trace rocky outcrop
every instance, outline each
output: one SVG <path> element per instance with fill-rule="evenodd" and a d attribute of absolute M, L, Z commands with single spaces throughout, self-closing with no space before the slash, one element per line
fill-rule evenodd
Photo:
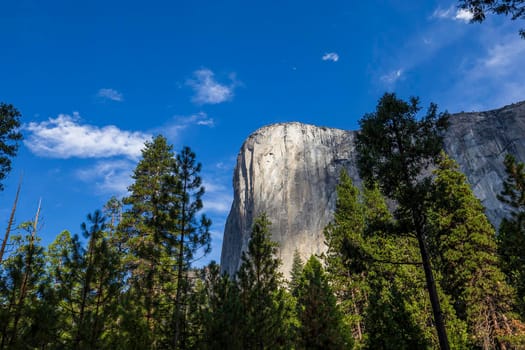
<path fill-rule="evenodd" d="M 345 168 L 356 183 L 361 184 L 356 167 L 355 138 L 356 132 L 296 123 L 268 125 L 251 134 L 240 149 L 233 177 L 234 198 L 225 228 L 221 258 L 221 268 L 232 275 L 239 267 L 241 254 L 247 247 L 253 219 L 264 211 L 272 223 L 271 230 L 273 239 L 279 243 L 279 253 L 283 263 L 282 270 L 286 275 L 291 267 L 294 251 L 298 250 L 304 258 L 325 251 L 323 229 L 332 219 L 336 196 L 335 190 L 341 169 Z M 481 199 L 492 222 L 498 225 L 506 210 L 495 197 L 500 192 L 505 174 L 502 162 L 506 153 L 512 153 L 521 161 L 525 161 L 525 101 L 493 111 L 476 113 L 461 113 L 451 116 L 451 125 L 445 136 L 445 149 L 460 165 L 462 171 L 467 175 L 477 197 Z"/>
<path fill-rule="evenodd" d="M 507 209 L 497 199 L 497 194 L 501 193 L 503 181 L 506 177 L 503 162 L 506 153 L 514 154 L 519 161 L 525 161 L 525 101 L 496 110 L 474 113 L 461 113 L 451 116 L 451 124 L 445 136 L 445 151 L 459 163 L 461 171 L 466 174 L 475 194 L 482 202 L 485 207 L 488 218 L 497 227 L 502 219 L 507 213 Z"/>

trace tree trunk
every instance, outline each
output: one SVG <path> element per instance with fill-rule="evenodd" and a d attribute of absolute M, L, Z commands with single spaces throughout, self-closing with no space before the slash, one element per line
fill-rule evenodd
<path fill-rule="evenodd" d="M 2 245 L 0 249 L 0 264 L 3 260 L 3 256 L 5 252 L 5 250 L 9 237 L 12 225 L 14 220 L 14 216 L 16 211 L 16 208 L 21 188 L 22 178 L 21 176 L 20 181 L 17 190 L 14 203 L 12 209 L 9 219 L 8 224 Z"/>
<path fill-rule="evenodd" d="M 41 201 L 40 199 L 38 206 L 35 218 L 33 222 L 31 235 L 29 244 L 29 248 L 27 254 L 25 270 L 22 281 L 18 303 L 17 302 L 13 326 L 12 335 L 9 343 L 11 344 L 15 341 L 18 325 L 21 315 L 27 292 L 27 284 L 32 272 L 33 256 L 34 242 L 36 235 L 38 224 L 39 215 L 41 207 Z"/>
<path fill-rule="evenodd" d="M 79 318 L 77 326 L 77 333 L 75 339 L 75 348 L 80 348 L 80 344 L 83 339 L 82 332 L 85 329 L 83 324 L 88 301 L 88 293 L 90 292 L 92 275 L 94 273 L 93 268 L 94 262 L 93 262 L 95 246 L 97 242 L 97 236 L 98 232 L 92 232 L 89 242 L 86 271 L 83 288 L 82 287 L 81 301 L 79 313 Z"/>
<path fill-rule="evenodd" d="M 415 228 L 421 256 L 424 269 L 427 287 L 432 307 L 440 348 L 442 350 L 448 350 L 450 349 L 442 312 L 436 285 L 431 266 L 428 250 L 422 231 L 420 223 L 415 218 L 414 220 Z"/>
<path fill-rule="evenodd" d="M 177 280 L 176 300 L 175 321 L 175 325 L 174 346 L 176 350 L 178 345 L 179 345 L 181 332 L 181 301 L 183 284 L 182 283 L 183 275 L 184 253 L 184 246 L 186 218 L 186 204 L 183 198 L 180 239 L 179 244 L 178 260 L 177 265 L 178 265 Z M 183 192 L 181 193 L 186 193 L 187 189 L 186 178 L 183 185 Z"/>

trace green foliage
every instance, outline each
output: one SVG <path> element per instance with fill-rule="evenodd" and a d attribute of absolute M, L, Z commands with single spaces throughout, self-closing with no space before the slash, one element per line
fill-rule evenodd
<path fill-rule="evenodd" d="M 290 280 L 288 283 L 288 288 L 291 293 L 294 294 L 300 282 L 300 280 L 302 273 L 304 265 L 299 252 L 297 249 L 294 252 L 294 253 L 291 270 L 290 271 Z"/>
<path fill-rule="evenodd" d="M 350 335 L 350 331 L 343 321 L 342 315 L 336 303 L 336 299 L 328 283 L 328 279 L 319 261 L 315 256 L 311 256 L 304 267 L 299 285 L 296 292 L 297 296 L 296 310 L 299 323 L 297 349 L 349 349 L 352 345 L 352 339 Z"/>
<path fill-rule="evenodd" d="M 36 228 L 32 221 L 20 224 L 20 228 L 24 234 L 11 236 L 11 243 L 14 249 L 0 267 L 0 327 L 0 349 L 37 348 L 44 347 L 55 343 L 57 334 L 54 328 L 57 316 L 56 301 L 45 267 L 44 249 L 40 244 L 40 240 L 37 236 Z"/>
<path fill-rule="evenodd" d="M 123 199 L 123 203 L 129 207 L 123 214 L 117 232 L 123 245 L 123 252 L 127 254 L 126 261 L 131 272 L 129 283 L 130 304 L 127 310 L 132 312 L 131 317 L 140 317 L 144 320 L 130 325 L 130 337 L 140 336 L 143 345 L 154 348 L 172 346 L 186 348 L 187 312 L 185 308 L 189 301 L 188 296 L 191 286 L 188 276 L 188 272 L 196 253 L 208 254 L 210 247 L 210 237 L 209 228 L 212 222 L 203 215 L 197 219 L 197 214 L 202 208 L 202 197 L 204 191 L 199 174 L 202 166 L 196 162 L 194 153 L 186 146 L 176 157 L 164 137 L 158 136 L 151 141 L 147 142 L 142 152 L 142 159 L 138 164 L 133 175 L 134 182 L 129 188 L 130 196 Z M 110 203 L 109 209 L 118 212 L 118 203 Z"/>
<path fill-rule="evenodd" d="M 12 105 L 0 102 L 0 191 L 4 190 L 1 182 L 11 170 L 11 159 L 16 155 L 18 148 L 18 142 L 22 139 L 22 135 L 19 131 L 21 113 Z"/>
<path fill-rule="evenodd" d="M 193 304 L 194 309 L 190 313 L 198 319 L 196 323 L 202 325 L 202 332 L 193 348 L 216 350 L 225 349 L 243 349 L 242 341 L 243 337 L 242 330 L 243 325 L 239 322 L 242 318 L 241 305 L 239 299 L 239 290 L 236 282 L 227 275 L 221 275 L 219 266 L 212 261 L 204 271 L 203 282 L 198 286 L 196 294 L 199 301 Z"/>
<path fill-rule="evenodd" d="M 204 255 L 208 254 L 211 248 L 210 243 L 210 231 L 211 221 L 203 214 L 198 221 L 196 216 L 203 206 L 201 199 L 205 191 L 200 177 L 201 164 L 196 162 L 196 157 L 189 147 L 184 147 L 181 152 L 177 155 L 173 170 L 175 177 L 169 177 L 165 185 L 167 194 L 171 191 L 171 187 L 175 188 L 173 202 L 169 203 L 170 207 L 170 218 L 174 224 L 173 231 L 165 229 L 164 234 L 170 245 L 176 248 L 177 254 L 176 269 L 177 273 L 174 317 L 174 337 L 173 344 L 177 347 L 186 348 L 186 339 L 188 335 L 183 332 L 186 320 L 186 313 L 185 308 L 189 284 L 187 277 L 187 272 L 197 252 L 201 250 Z"/>
<path fill-rule="evenodd" d="M 204 191 L 194 153 L 187 146 L 176 156 L 162 135 L 147 143 L 134 173 L 129 197 L 123 199 L 111 198 L 103 209 L 109 221 L 98 211 L 88 217 L 88 225 L 82 224 L 85 241 L 64 230 L 44 252 L 36 233 L 36 220 L 20 226 L 27 233 L 10 238 L 14 249 L 0 265 L 0 349 L 37 348 L 48 349 L 349 349 L 429 349 L 444 345 L 434 327 L 436 321 L 434 300 L 439 300 L 439 312 L 450 338 L 450 349 L 525 347 L 525 327 L 512 312 L 514 294 L 501 270 L 496 250 L 500 252 L 507 278 L 521 293 L 523 287 L 524 167 L 509 156 L 505 163 L 508 175 L 500 199 L 512 209 L 511 216 L 503 221 L 496 247 L 493 230 L 454 161 L 436 155 L 446 118 L 432 106 L 424 119 L 415 117 L 419 109 L 416 98 L 406 103 L 386 93 L 375 114 L 365 116 L 359 142 L 361 171 L 366 183 L 361 193 L 345 172 L 341 173 L 333 222 L 324 231 L 327 250 L 323 257 L 326 268 L 313 255 L 304 266 L 298 250 L 294 254 L 290 281 L 286 283 L 281 275 L 276 243 L 271 240 L 268 219 L 264 213 L 254 221 L 250 240 L 235 280 L 221 273 L 217 263 L 195 270 L 191 263 L 210 250 L 209 219 L 199 215 Z M 438 169 L 430 177 L 427 167 L 437 161 Z M 434 302 L 426 294 L 425 287 L 433 290 Z M 389 207 L 382 191 L 389 195 Z M 393 216 L 388 207 L 396 208 Z"/>
<path fill-rule="evenodd" d="M 390 277 L 396 281 L 389 280 L 388 278 L 371 278 L 371 291 L 369 297 L 369 303 L 366 313 L 366 325 L 368 335 L 366 341 L 366 345 L 368 349 L 424 349 L 429 348 L 429 341 L 422 328 L 413 315 L 408 300 L 406 291 L 402 292 L 407 286 L 400 286 L 400 278 Z"/>
<path fill-rule="evenodd" d="M 427 245 L 428 232 L 425 208 L 428 204 L 428 193 L 431 187 L 431 179 L 423 173 L 429 166 L 434 164 L 442 148 L 442 133 L 449 123 L 447 114 L 437 114 L 437 105 L 431 104 L 426 114 L 420 119 L 417 115 L 420 110 L 418 98 L 411 98 L 409 102 L 398 99 L 395 95 L 387 93 L 379 100 L 375 113 L 365 115 L 360 121 L 361 131 L 357 136 L 358 166 L 360 174 L 367 184 L 377 183 L 384 194 L 397 202 L 396 217 L 398 226 L 391 232 L 400 235 L 410 234 L 417 239 L 435 323 L 441 349 L 450 349 L 439 298 Z"/>
<path fill-rule="evenodd" d="M 517 290 L 517 307 L 521 315 L 525 320 L 525 167 L 524 163 L 518 163 L 513 156 L 507 155 L 504 162 L 507 175 L 502 192 L 498 198 L 511 208 L 511 216 L 503 219 L 500 225 L 498 236 L 498 251 L 502 259 L 503 269 L 508 277 L 510 284 Z"/>
<path fill-rule="evenodd" d="M 365 237 L 363 248 L 368 252 L 367 279 L 369 286 L 368 306 L 365 310 L 365 328 L 367 332 L 367 348 L 373 349 L 390 348 L 434 348 L 438 346 L 438 340 L 432 326 L 432 317 L 431 306 L 428 299 L 425 295 L 425 277 L 421 269 L 419 249 L 417 240 L 410 235 L 396 233 L 397 225 L 388 210 L 385 200 L 376 185 L 363 190 L 363 199 L 366 221 Z M 456 318 L 446 296 L 438 289 L 439 296 L 450 339 L 450 348 L 459 349 L 464 348 L 466 336 L 466 332 L 464 324 Z M 435 278 L 439 280 L 439 274 L 435 272 Z M 399 322 L 400 318 L 401 314 L 405 322 Z"/>
<path fill-rule="evenodd" d="M 367 293 L 366 272 L 368 259 L 363 237 L 365 226 L 365 210 L 359 198 L 359 191 L 353 184 L 347 173 L 343 170 L 340 175 L 337 191 L 336 208 L 333 221 L 324 229 L 325 241 L 327 250 L 324 256 L 328 276 L 344 317 L 344 321 L 350 326 L 353 336 L 359 343 L 363 341 L 364 333 L 363 320 L 364 310 L 366 306 Z"/>
<path fill-rule="evenodd" d="M 127 306 L 124 310 L 129 321 L 124 324 L 123 331 L 131 337 L 128 341 L 138 347 L 155 349 L 169 343 L 173 333 L 171 328 L 173 311 L 173 301 L 177 286 L 175 266 L 177 250 L 176 242 L 172 240 L 176 222 L 171 215 L 178 191 L 178 185 L 176 160 L 171 147 L 163 136 L 157 136 L 151 142 L 147 142 L 142 152 L 142 158 L 137 165 L 132 176 L 134 182 L 129 188 L 130 195 L 123 199 L 123 204 L 128 206 L 124 212 L 117 232 L 123 245 L 126 268 L 130 273 L 127 283 L 129 287 L 126 298 Z"/>
<path fill-rule="evenodd" d="M 469 187 L 465 176 L 459 170 L 455 162 L 442 153 L 435 176 L 433 200 L 429 215 L 430 222 L 434 229 L 433 238 L 439 267 L 443 274 L 441 283 L 445 292 L 450 296 L 458 316 L 466 322 L 472 343 L 476 346 L 492 348 L 501 346 L 499 337 L 512 334 L 512 317 L 510 313 L 512 305 L 512 290 L 506 283 L 504 274 L 500 271 L 494 230 L 484 213 L 484 209 Z"/>
<path fill-rule="evenodd" d="M 99 210 L 88 215 L 89 227 L 83 222 L 82 229 L 84 237 L 88 239 L 87 249 L 83 248 L 77 236 L 71 237 L 68 232 L 61 233 L 50 247 L 47 255 L 50 272 L 60 301 L 59 306 L 62 311 L 57 327 L 61 332 L 61 342 L 65 348 L 103 348 L 107 346 L 108 338 L 112 331 L 112 327 L 118 316 L 117 311 L 117 302 L 122 286 L 123 272 L 117 251 L 109 243 L 109 239 L 105 230 L 104 218 Z"/>
<path fill-rule="evenodd" d="M 415 205 L 421 205 L 424 197 L 422 192 L 428 184 L 420 178 L 423 170 L 434 163 L 442 148 L 442 133 L 448 124 L 448 115 L 443 113 L 438 114 L 436 105 L 431 103 L 426 114 L 418 119 L 418 113 L 421 109 L 418 98 L 412 97 L 408 102 L 398 99 L 395 94 L 386 93 L 379 101 L 375 113 L 365 115 L 360 121 L 361 131 L 357 136 L 358 164 L 360 174 L 368 183 L 377 182 L 385 195 L 398 201 L 400 205 L 410 208 Z"/>
<path fill-rule="evenodd" d="M 435 334 L 430 326 L 433 322 L 429 302 L 424 293 L 425 286 L 423 272 L 419 269 L 417 240 L 413 237 L 402 234 L 395 234 L 396 224 L 389 211 L 386 202 L 377 185 L 365 187 L 361 195 L 346 173 L 342 173 L 337 190 L 337 199 L 334 221 L 324 230 L 328 249 L 325 258 L 328 275 L 347 324 L 351 325 L 357 348 L 365 347 L 370 349 L 383 348 L 424 348 L 437 345 Z M 465 330 L 457 324 L 453 311 L 446 309 L 447 324 L 454 334 Z M 462 343 L 455 339 L 453 345 Z M 444 308 L 449 306 L 445 303 Z"/>
<path fill-rule="evenodd" d="M 254 222 L 247 251 L 242 254 L 242 263 L 238 272 L 239 296 L 242 312 L 242 316 L 239 320 L 242 326 L 243 348 L 248 349 L 287 349 L 289 340 L 288 330 L 286 326 L 290 311 L 286 302 L 285 291 L 282 287 L 283 281 L 282 275 L 278 270 L 281 263 L 277 256 L 277 244 L 270 239 L 269 222 L 266 215 L 262 214 Z"/>

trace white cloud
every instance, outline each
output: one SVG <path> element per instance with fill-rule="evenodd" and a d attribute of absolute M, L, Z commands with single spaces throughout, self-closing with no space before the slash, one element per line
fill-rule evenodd
<path fill-rule="evenodd" d="M 465 9 L 456 9 L 452 6 L 446 9 L 439 8 L 434 11 L 431 18 L 446 19 L 450 19 L 454 20 L 461 21 L 468 23 L 472 20 L 473 14 L 469 10 Z"/>
<path fill-rule="evenodd" d="M 339 56 L 338 54 L 334 52 L 329 52 L 331 53 L 326 53 L 322 56 L 322 60 L 324 61 L 328 61 L 337 62 L 339 60 Z"/>
<path fill-rule="evenodd" d="M 234 75 L 230 75 L 230 79 L 232 82 L 228 85 L 222 84 L 216 81 L 214 77 L 214 73 L 208 69 L 204 68 L 194 72 L 193 74 L 194 78 L 187 80 L 186 84 L 194 90 L 195 94 L 192 99 L 192 102 L 200 105 L 205 104 L 216 104 L 229 101 L 234 97 L 234 89 L 237 84 Z"/>
<path fill-rule="evenodd" d="M 464 9 L 460 9 L 456 11 L 454 18 L 454 19 L 466 22 L 467 23 L 469 23 L 473 18 L 473 13 L 468 10 Z"/>
<path fill-rule="evenodd" d="M 382 76 L 381 76 L 380 80 L 384 83 L 388 85 L 392 85 L 393 84 L 402 77 L 403 71 L 402 69 L 399 69 L 392 71 Z"/>
<path fill-rule="evenodd" d="M 72 115 L 61 114 L 55 118 L 51 118 L 40 123 L 32 122 L 23 127 L 30 133 L 24 144 L 34 153 L 40 156 L 54 158 L 69 158 L 73 157 L 86 158 L 100 158 L 116 156 L 125 156 L 131 159 L 135 159 L 139 157 L 145 141 L 152 137 L 148 133 L 124 131 L 112 125 L 101 127 L 79 123 L 80 117 L 77 112 Z"/>
<path fill-rule="evenodd" d="M 97 97 L 118 102 L 122 102 L 124 100 L 123 96 L 124 95 L 116 90 L 109 88 L 101 88 L 97 93 Z"/>
<path fill-rule="evenodd" d="M 132 183 L 131 175 L 136 164 L 128 160 L 113 160 L 109 161 L 99 161 L 93 166 L 87 169 L 81 169 L 76 171 L 77 177 L 84 182 L 92 184 L 97 191 L 103 194 L 109 194 L 118 196 L 118 197 L 126 195 L 128 186 Z"/>
<path fill-rule="evenodd" d="M 212 127 L 214 126 L 214 121 L 211 117 L 210 119 L 202 120 L 197 121 L 197 125 Z"/>

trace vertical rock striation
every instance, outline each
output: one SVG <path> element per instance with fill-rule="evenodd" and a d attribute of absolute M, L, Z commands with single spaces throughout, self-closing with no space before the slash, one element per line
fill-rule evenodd
<path fill-rule="evenodd" d="M 246 250 L 253 219 L 265 211 L 272 223 L 271 230 L 273 239 L 279 243 L 282 262 L 282 271 L 287 275 L 291 267 L 294 251 L 298 250 L 304 258 L 325 251 L 323 230 L 332 218 L 335 207 L 336 187 L 340 171 L 344 167 L 356 183 L 360 184 L 356 165 L 355 138 L 356 132 L 296 123 L 285 123 L 266 126 L 250 135 L 239 152 L 233 178 L 234 198 L 225 228 L 221 258 L 222 270 L 234 275 L 240 264 L 241 252 Z M 476 113 L 461 113 L 451 116 L 451 125 L 445 136 L 445 149 L 460 165 L 462 171 L 466 173 L 477 197 L 481 199 L 492 222 L 498 225 L 506 210 L 495 197 L 501 190 L 504 175 L 503 159 L 506 153 L 512 153 L 521 161 L 525 161 L 525 101 L 498 110 Z"/>
<path fill-rule="evenodd" d="M 502 218 L 507 214 L 507 210 L 497 199 L 497 195 L 501 192 L 503 182 L 506 176 L 503 161 L 507 153 L 515 155 L 518 161 L 525 162 L 525 101 L 496 110 L 473 113 L 459 113 L 451 116 L 451 124 L 445 136 L 445 151 L 459 163 L 461 171 L 466 174 L 475 194 L 482 202 L 485 207 L 488 218 L 497 228 Z"/>

